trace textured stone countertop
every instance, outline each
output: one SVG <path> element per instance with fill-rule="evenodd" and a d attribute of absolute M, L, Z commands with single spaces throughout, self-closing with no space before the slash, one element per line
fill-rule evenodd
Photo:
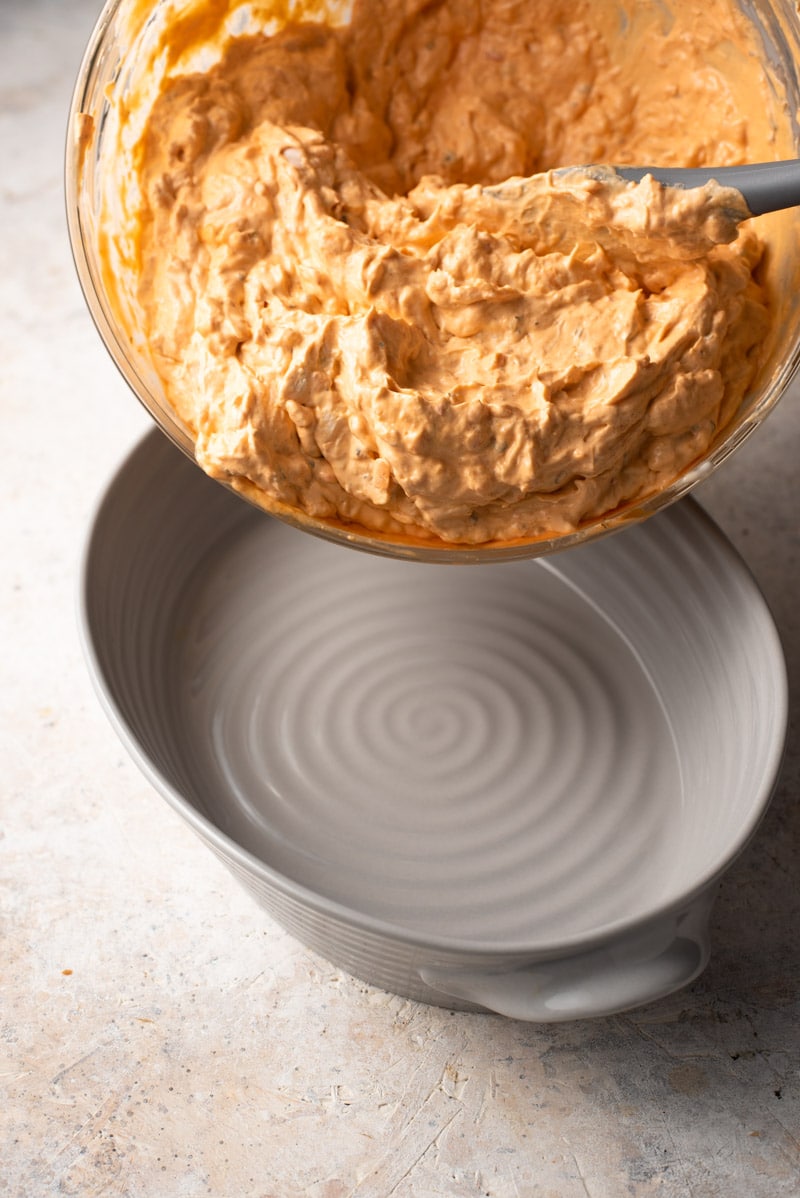
<path fill-rule="evenodd" d="M 792 688 L 792 724 L 781 786 L 755 841 L 726 877 L 713 915 L 713 959 L 700 981 L 669 999 L 616 1018 L 543 1027 L 425 1007 L 367 988 L 305 950 L 270 921 L 130 764 L 94 697 L 82 660 L 75 613 L 80 553 L 94 504 L 111 470 L 149 425 L 99 344 L 74 278 L 63 218 L 61 163 L 67 102 L 99 0 L 5 0 L 0 7 L 0 129 L 2 140 L 0 315 L 1 569 L 0 872 L 3 954 L 0 988 L 0 1194 L 236 1198 L 390 1198 L 539 1198 L 777 1198 L 800 1193 L 800 533 L 799 528 L 800 388 L 794 387 L 767 423 L 707 484 L 699 496 L 746 558 L 767 594 L 784 640 Z"/>

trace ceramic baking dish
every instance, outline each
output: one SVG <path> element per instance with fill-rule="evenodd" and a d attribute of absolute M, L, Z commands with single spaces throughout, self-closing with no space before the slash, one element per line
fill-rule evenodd
<path fill-rule="evenodd" d="M 91 673 L 118 733 L 150 781 L 282 926 L 331 961 L 374 985 L 409 997 L 456 1008 L 481 1008 L 524 1019 L 552 1020 L 615 1012 L 669 993 L 700 974 L 709 953 L 708 919 L 718 880 L 755 831 L 777 779 L 788 717 L 784 659 L 773 622 L 755 582 L 726 539 L 692 500 L 685 500 L 638 526 L 556 557 L 465 569 L 351 553 L 258 512 L 207 478 L 156 429 L 124 463 L 99 504 L 85 553 L 81 622 Z"/>

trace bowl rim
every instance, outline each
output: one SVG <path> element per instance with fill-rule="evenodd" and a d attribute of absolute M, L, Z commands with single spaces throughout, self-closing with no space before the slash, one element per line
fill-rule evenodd
<path fill-rule="evenodd" d="M 788 670 L 781 639 L 767 600 L 747 563 L 722 530 L 694 498 L 688 497 L 682 509 L 715 545 L 757 605 L 768 650 L 776 706 L 766 745 L 767 766 L 752 798 L 748 816 L 724 852 L 681 895 L 585 932 L 578 932 L 553 940 L 506 942 L 500 947 L 489 939 L 457 937 L 415 930 L 327 897 L 274 868 L 219 828 L 171 783 L 147 754 L 128 724 L 106 678 L 93 635 L 91 618 L 92 564 L 100 532 L 100 517 L 135 470 L 139 459 L 152 453 L 152 446 L 167 439 L 157 427 L 146 433 L 125 455 L 105 485 L 92 512 L 80 562 L 78 602 L 79 638 L 90 677 L 101 706 L 128 754 L 151 785 L 225 863 L 284 896 L 298 906 L 361 933 L 421 950 L 504 961 L 512 957 L 527 960 L 550 960 L 566 954 L 590 952 L 637 929 L 685 911 L 723 876 L 748 845 L 769 808 L 780 778 L 788 734 Z"/>

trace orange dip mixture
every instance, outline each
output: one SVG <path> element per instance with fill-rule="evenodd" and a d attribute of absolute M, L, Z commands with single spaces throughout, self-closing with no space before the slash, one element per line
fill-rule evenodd
<path fill-rule="evenodd" d="M 737 193 L 713 185 L 692 191 L 623 183 L 612 171 L 555 171 L 584 163 L 714 165 L 780 157 L 782 116 L 767 86 L 755 33 L 729 0 L 677 6 L 529 0 L 356 0 L 350 23 L 336 28 L 310 21 L 233 39 L 210 69 L 166 80 L 136 155 L 143 200 L 137 217 L 138 293 L 150 352 L 171 405 L 192 432 L 201 466 L 266 506 L 277 501 L 318 518 L 457 544 L 561 534 L 665 487 L 701 457 L 736 413 L 755 376 L 771 321 L 769 297 L 758 272 L 764 246 Z"/>

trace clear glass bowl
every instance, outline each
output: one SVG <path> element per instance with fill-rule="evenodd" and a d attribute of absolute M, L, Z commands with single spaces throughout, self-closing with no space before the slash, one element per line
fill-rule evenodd
<path fill-rule="evenodd" d="M 69 119 L 65 172 L 68 227 L 77 271 L 89 308 L 104 343 L 128 384 L 167 436 L 190 457 L 194 459 L 194 439 L 169 406 L 142 339 L 137 336 L 135 313 L 124 293 L 120 263 L 113 259 L 100 225 L 101 206 L 116 203 L 115 187 L 132 188 L 132 178 L 116 178 L 108 163 L 121 137 L 129 146 L 136 135 L 136 110 L 124 101 L 137 89 L 158 88 L 158 78 L 142 78 L 142 63 L 152 70 L 146 53 L 168 21 L 203 22 L 203 5 L 197 2 L 110 0 L 100 17 L 87 48 L 74 91 Z M 771 253 L 768 267 L 778 310 L 764 364 L 735 421 L 727 426 L 705 456 L 663 490 L 621 507 L 566 534 L 533 539 L 464 545 L 377 533 L 360 527 L 315 519 L 302 512 L 265 499 L 257 504 L 277 517 L 308 532 L 345 545 L 383 555 L 431 562 L 482 563 L 545 555 L 598 538 L 651 515 L 685 495 L 740 446 L 776 404 L 800 363 L 800 252 L 797 213 L 793 210 L 762 219 L 770 222 Z M 780 96 L 795 147 L 800 149 L 800 132 L 795 114 L 800 110 L 800 18 L 791 0 L 742 1 L 742 8 L 759 31 L 776 94 Z M 300 6 L 303 17 L 346 21 L 347 5 L 339 0 L 308 0 Z M 246 5 L 238 16 L 242 22 L 248 17 Z"/>

